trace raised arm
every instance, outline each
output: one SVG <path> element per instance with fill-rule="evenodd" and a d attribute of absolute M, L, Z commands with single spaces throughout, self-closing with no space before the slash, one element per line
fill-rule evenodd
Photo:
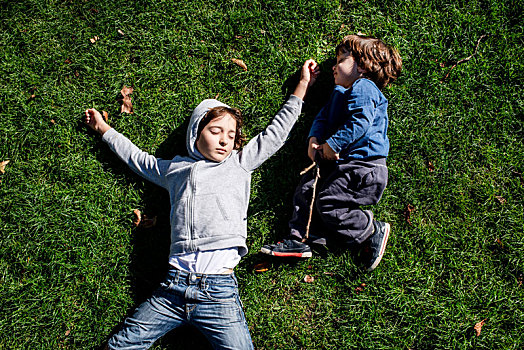
<path fill-rule="evenodd" d="M 253 138 L 243 149 L 240 153 L 240 163 L 246 171 L 252 171 L 258 167 L 271 156 L 282 147 L 287 138 L 301 111 L 303 100 L 309 88 L 316 81 L 319 71 L 316 61 L 310 59 L 305 62 L 301 70 L 301 78 L 293 94 L 284 105 L 273 119 L 270 125 L 262 132 Z"/>

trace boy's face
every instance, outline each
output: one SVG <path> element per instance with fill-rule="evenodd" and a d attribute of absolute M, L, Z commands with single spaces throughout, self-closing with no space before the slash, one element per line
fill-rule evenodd
<path fill-rule="evenodd" d="M 235 145 L 236 127 L 236 120 L 229 114 L 225 114 L 210 121 L 202 130 L 196 142 L 196 146 L 198 150 L 206 159 L 217 162 L 220 162 L 226 158 L 232 151 Z"/>
<path fill-rule="evenodd" d="M 355 61 L 354 57 L 348 52 L 340 51 L 337 55 L 337 61 L 333 68 L 333 72 L 335 83 L 336 85 L 340 85 L 346 88 L 351 87 L 354 82 L 359 78 L 362 77 L 362 72 L 359 68 Z"/>

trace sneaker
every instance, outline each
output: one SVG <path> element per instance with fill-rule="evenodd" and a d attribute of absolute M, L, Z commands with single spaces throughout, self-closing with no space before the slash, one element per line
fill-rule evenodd
<path fill-rule="evenodd" d="M 294 240 L 286 239 L 276 244 L 268 245 L 264 245 L 261 249 L 261 253 L 262 253 L 279 257 L 288 257 L 307 258 L 312 257 L 311 249 L 307 244 Z"/>
<path fill-rule="evenodd" d="M 364 248 L 364 252 L 366 255 L 364 264 L 366 271 L 371 272 L 377 267 L 381 260 L 383 256 L 389 235 L 390 231 L 390 224 L 378 221 L 373 221 L 374 228 L 374 232 L 367 241 L 368 246 Z"/>

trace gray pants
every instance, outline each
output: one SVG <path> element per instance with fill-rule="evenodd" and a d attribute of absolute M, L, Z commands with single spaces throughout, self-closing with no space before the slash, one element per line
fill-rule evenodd
<path fill-rule="evenodd" d="M 361 206 L 377 204 L 381 197 L 387 185 L 388 171 L 385 158 L 370 160 L 353 160 L 340 164 L 332 162 L 320 162 L 320 178 L 317 184 L 317 191 L 312 222 L 310 228 L 310 237 L 314 236 L 313 242 L 323 244 L 334 241 L 351 245 L 363 243 L 373 233 L 373 213 L 369 210 L 362 210 Z M 292 238 L 301 239 L 305 237 L 314 180 L 314 170 L 304 175 L 294 194 L 293 205 L 294 205 L 292 218 L 289 223 Z"/>

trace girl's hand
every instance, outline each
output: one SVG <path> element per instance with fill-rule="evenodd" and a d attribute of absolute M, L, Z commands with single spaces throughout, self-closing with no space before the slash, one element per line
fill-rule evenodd
<path fill-rule="evenodd" d="M 320 69 L 317 64 L 313 59 L 308 59 L 310 60 L 306 60 L 302 68 L 301 73 L 301 78 L 300 80 L 306 83 L 308 87 L 310 87 L 315 83 L 317 78 L 320 73 Z"/>
<path fill-rule="evenodd" d="M 105 121 L 100 113 L 95 109 L 89 109 L 85 111 L 85 117 L 84 121 L 89 127 L 97 132 L 102 135 L 108 130 L 111 128 Z"/>
<path fill-rule="evenodd" d="M 319 74 L 319 69 L 316 62 L 312 59 L 306 60 L 302 67 L 300 80 L 293 94 L 303 100 L 310 86 L 314 84 Z"/>

